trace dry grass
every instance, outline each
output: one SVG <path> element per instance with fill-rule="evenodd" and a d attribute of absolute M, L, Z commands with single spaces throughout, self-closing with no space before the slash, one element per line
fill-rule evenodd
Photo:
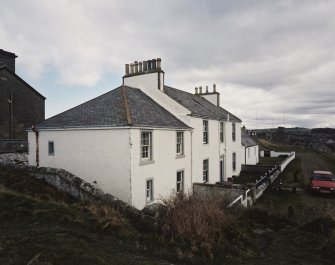
<path fill-rule="evenodd" d="M 126 227 L 127 223 L 125 218 L 118 211 L 114 209 L 110 206 L 105 204 L 89 203 L 88 203 L 84 205 L 85 209 L 89 211 L 97 220 L 103 229 L 119 230 L 123 230 L 126 231 L 126 229 L 121 229 Z"/>
<path fill-rule="evenodd" d="M 173 196 L 166 201 L 167 209 L 165 213 L 162 217 L 161 224 L 162 234 L 164 241 L 172 243 L 181 242 L 184 246 L 188 246 L 193 253 L 196 254 L 202 253 L 212 257 L 215 248 L 223 245 L 224 241 L 224 230 L 235 220 L 236 216 L 233 216 L 226 207 L 227 203 L 227 199 L 216 197 L 217 198 L 210 197 L 188 196 L 181 194 L 177 194 L 179 195 Z"/>

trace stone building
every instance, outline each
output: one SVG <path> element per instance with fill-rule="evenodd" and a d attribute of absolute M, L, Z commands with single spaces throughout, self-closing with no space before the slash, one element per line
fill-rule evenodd
<path fill-rule="evenodd" d="M 8 149 L 12 149 L 13 145 L 15 145 L 15 141 L 22 140 L 27 141 L 27 134 L 26 130 L 34 124 L 41 122 L 45 119 L 45 97 L 38 92 L 15 73 L 15 60 L 17 56 L 13 53 L 0 49 L 0 152 L 13 151 Z M 25 145 L 23 149 L 28 148 Z M 22 148 L 22 141 L 20 144 Z"/>

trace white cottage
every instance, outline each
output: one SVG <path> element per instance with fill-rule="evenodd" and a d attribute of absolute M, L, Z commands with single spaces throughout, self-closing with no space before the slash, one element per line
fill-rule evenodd
<path fill-rule="evenodd" d="M 245 165 L 255 165 L 259 163 L 259 147 L 258 145 L 244 129 L 242 129 L 241 132 L 242 153 L 242 164 Z"/>
<path fill-rule="evenodd" d="M 193 94 L 164 85 L 164 72 L 161 68 L 161 59 L 131 63 L 126 65 L 126 72 L 121 86 L 105 94 L 46 120 L 36 126 L 28 133 L 29 141 L 29 165 L 62 168 L 90 182 L 94 183 L 104 190 L 139 209 L 154 200 L 164 198 L 175 192 L 192 192 L 192 182 L 216 183 L 240 173 L 242 160 L 241 137 L 241 120 L 219 106 L 219 95 L 214 86 L 213 92 L 203 91 L 201 87 Z"/>

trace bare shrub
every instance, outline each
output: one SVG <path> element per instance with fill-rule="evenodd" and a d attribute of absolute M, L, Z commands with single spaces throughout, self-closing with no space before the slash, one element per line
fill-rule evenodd
<path fill-rule="evenodd" d="M 212 256 L 214 248 L 221 245 L 224 240 L 223 231 L 235 220 L 236 216 L 234 216 L 238 211 L 233 214 L 226 207 L 228 201 L 224 198 L 216 196 L 189 196 L 182 194 L 176 194 L 165 201 L 167 207 L 165 212 L 161 217 L 161 229 L 163 240 L 172 243 L 180 242 L 184 245 L 190 246 L 192 252 L 200 252 L 205 253 L 210 256 Z"/>

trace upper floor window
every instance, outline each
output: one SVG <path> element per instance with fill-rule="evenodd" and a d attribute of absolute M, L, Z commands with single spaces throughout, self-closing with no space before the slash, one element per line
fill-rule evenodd
<path fill-rule="evenodd" d="M 208 122 L 207 120 L 203 120 L 203 142 L 204 144 L 208 144 Z"/>
<path fill-rule="evenodd" d="M 232 155 L 232 170 L 235 171 L 236 169 L 236 155 L 235 151 Z"/>
<path fill-rule="evenodd" d="M 176 151 L 177 155 L 183 155 L 184 153 L 184 133 L 182 132 L 177 132 L 176 136 L 177 140 L 175 141 L 177 141 L 176 146 Z"/>
<path fill-rule="evenodd" d="M 54 147 L 54 142 L 53 141 L 49 141 L 48 144 L 48 155 L 50 156 L 54 156 L 55 152 Z"/>
<path fill-rule="evenodd" d="M 144 160 L 152 160 L 152 132 L 141 132 L 141 159 Z"/>
<path fill-rule="evenodd" d="M 236 124 L 234 123 L 232 123 L 232 140 L 235 141 L 236 139 Z"/>
<path fill-rule="evenodd" d="M 184 190 L 184 171 L 182 170 L 177 172 L 176 187 L 176 191 L 179 192 L 183 192 Z"/>
<path fill-rule="evenodd" d="M 206 159 L 204 160 L 203 161 L 203 182 L 208 182 L 209 170 L 209 161 L 210 160 Z"/>
<path fill-rule="evenodd" d="M 224 140 L 224 123 L 222 122 L 220 122 L 220 142 L 223 142 Z"/>

